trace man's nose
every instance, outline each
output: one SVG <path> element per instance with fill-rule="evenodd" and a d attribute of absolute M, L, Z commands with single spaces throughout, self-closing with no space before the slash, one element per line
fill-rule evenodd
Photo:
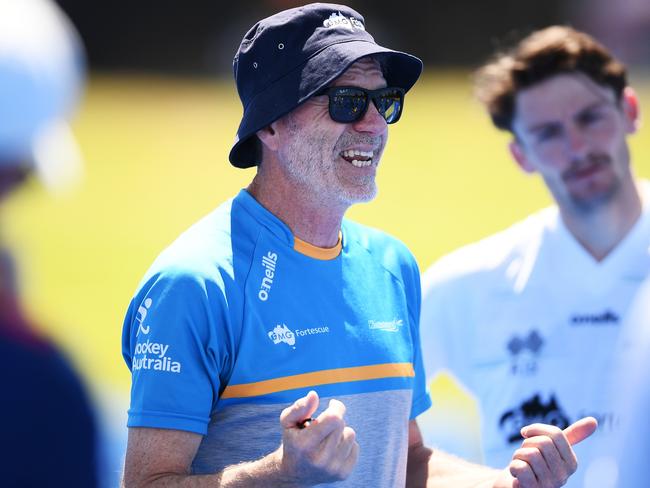
<path fill-rule="evenodd" d="M 357 121 L 353 123 L 353 126 L 356 131 L 361 132 L 375 134 L 379 134 L 384 132 L 387 126 L 386 120 L 384 118 L 378 111 L 373 101 L 369 101 L 369 105 L 364 115 Z"/>
<path fill-rule="evenodd" d="M 580 128 L 574 128 L 569 129 L 567 133 L 567 148 L 572 158 L 583 158 L 588 151 L 588 147 L 587 140 L 586 136 Z"/>

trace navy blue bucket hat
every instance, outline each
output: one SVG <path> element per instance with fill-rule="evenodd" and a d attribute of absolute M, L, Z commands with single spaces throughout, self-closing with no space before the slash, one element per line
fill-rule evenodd
<path fill-rule="evenodd" d="M 244 112 L 229 159 L 235 167 L 246 168 L 260 164 L 262 157 L 261 144 L 255 133 L 283 116 L 324 88 L 359 59 L 371 55 L 379 61 L 388 85 L 400 87 L 407 91 L 415 84 L 422 70 L 422 63 L 417 57 L 380 46 L 365 29 L 364 20 L 360 14 L 347 6 L 321 3 L 316 3 L 280 12 L 260 21 L 249 30 L 242 41 L 233 63 L 234 76 Z"/>

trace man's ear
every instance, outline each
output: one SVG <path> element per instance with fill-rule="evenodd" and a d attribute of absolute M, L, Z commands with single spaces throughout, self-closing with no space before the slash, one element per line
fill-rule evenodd
<path fill-rule="evenodd" d="M 509 150 L 513 158 L 521 169 L 527 173 L 534 173 L 535 169 L 530 163 L 520 142 L 515 138 L 509 143 Z"/>
<path fill-rule="evenodd" d="M 639 102 L 636 93 L 632 87 L 628 86 L 624 88 L 621 101 L 622 107 L 626 122 L 626 130 L 628 134 L 632 134 L 636 132 L 641 124 Z"/>
<path fill-rule="evenodd" d="M 277 120 L 269 125 L 258 131 L 255 133 L 263 145 L 267 147 L 270 150 L 276 152 L 279 146 L 279 136 L 278 131 Z"/>

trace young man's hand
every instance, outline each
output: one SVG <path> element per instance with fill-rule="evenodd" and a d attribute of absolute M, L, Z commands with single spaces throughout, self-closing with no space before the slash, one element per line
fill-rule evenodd
<path fill-rule="evenodd" d="M 578 464 L 575 454 L 571 446 L 577 444 L 591 435 L 597 429 L 597 421 L 591 417 L 585 417 L 563 430 L 557 427 L 545 424 L 533 424 L 522 428 L 521 434 L 525 439 L 521 447 L 515 451 L 511 462 L 503 475 L 495 485 L 495 488 L 556 488 L 564 485 L 572 474 L 576 471 Z"/>

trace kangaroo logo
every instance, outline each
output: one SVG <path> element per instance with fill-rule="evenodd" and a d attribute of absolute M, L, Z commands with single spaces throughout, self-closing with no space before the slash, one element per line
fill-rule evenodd
<path fill-rule="evenodd" d="M 136 334 L 136 338 L 141 332 L 146 336 L 150 330 L 149 326 L 144 327 L 144 322 L 148 312 L 152 304 L 152 298 L 146 298 L 143 303 L 143 304 L 139 306 L 137 315 L 135 320 L 139 323 L 138 330 Z"/>

